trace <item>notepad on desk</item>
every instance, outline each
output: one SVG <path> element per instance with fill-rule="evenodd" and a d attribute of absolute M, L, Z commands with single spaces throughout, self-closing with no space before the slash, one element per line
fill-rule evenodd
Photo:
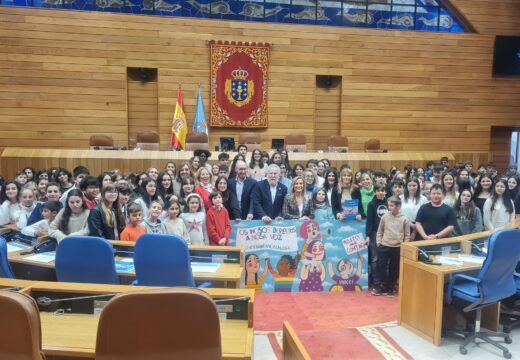
<path fill-rule="evenodd" d="M 464 262 L 475 263 L 479 264 L 483 264 L 485 257 L 469 255 L 459 255 L 458 259 Z"/>
<path fill-rule="evenodd" d="M 440 256 L 437 257 L 437 262 L 441 264 L 446 265 L 461 266 L 463 265 L 463 261 L 456 257 Z"/>
<path fill-rule="evenodd" d="M 116 260 L 115 262 L 116 272 L 129 272 L 134 271 L 134 264 L 133 259 L 124 259 L 120 260 Z"/>
<path fill-rule="evenodd" d="M 46 252 L 42 253 L 25 257 L 25 261 L 26 260 L 43 263 L 49 263 L 55 260 L 55 253 L 51 252 Z"/>
<path fill-rule="evenodd" d="M 25 250 L 26 250 L 30 247 L 21 244 L 15 243 L 7 243 L 7 249 L 8 253 L 13 252 Z"/>
<path fill-rule="evenodd" d="M 212 273 L 216 272 L 219 268 L 221 264 L 215 263 L 208 263 L 192 262 L 191 264 L 192 272 L 199 273 Z"/>

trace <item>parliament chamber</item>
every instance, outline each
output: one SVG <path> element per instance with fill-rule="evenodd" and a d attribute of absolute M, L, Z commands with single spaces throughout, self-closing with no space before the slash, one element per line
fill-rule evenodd
<path fill-rule="evenodd" d="M 0 358 L 11 359 L 23 353 L 33 359 L 107 359 L 171 357 L 186 359 L 426 359 L 474 357 L 480 359 L 519 357 L 520 267 L 506 269 L 498 264 L 520 262 L 520 253 L 500 250 L 518 234 L 520 203 L 520 77 L 520 3 L 516 0 L 340 0 L 336 1 L 154 0 L 0 0 L 0 308 L 1 320 Z M 98 267 L 111 276 L 111 281 L 60 280 L 59 250 L 63 239 L 51 236 L 53 231 L 70 236 L 102 238 L 111 259 Z M 140 285 L 144 278 L 136 242 L 120 240 L 127 227 L 165 234 L 180 243 L 188 282 L 179 286 L 166 282 L 178 253 L 158 247 L 152 250 L 158 258 L 145 266 L 159 272 L 159 285 Z M 436 190 L 443 199 L 436 207 L 451 208 L 449 220 L 438 215 L 433 226 L 420 215 Z M 408 221 L 393 257 L 384 252 L 395 246 L 384 227 L 401 215 Z M 499 334 L 500 347 L 479 336 L 480 327 Z M 69 200 L 80 194 L 82 210 L 76 210 Z M 144 222 L 133 225 L 131 216 L 140 213 Z M 60 192 L 56 199 L 46 190 L 54 185 Z M 247 154 L 240 158 L 239 145 L 247 145 Z M 78 280 L 88 275 L 76 266 Z M 79 249 L 74 259 L 86 260 Z M 35 196 L 27 201 L 28 188 Z M 194 196 L 199 209 L 191 208 Z"/>

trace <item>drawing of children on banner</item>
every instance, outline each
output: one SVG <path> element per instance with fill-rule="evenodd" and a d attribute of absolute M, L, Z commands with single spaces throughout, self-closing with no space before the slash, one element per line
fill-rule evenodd
<path fill-rule="evenodd" d="M 300 255 L 296 255 L 295 259 L 290 255 L 283 255 L 280 259 L 277 264 L 277 273 L 271 266 L 269 257 L 266 261 L 269 266 L 269 273 L 273 276 L 274 280 L 274 292 L 291 292 L 292 287 L 297 270 L 298 264 L 300 260 Z"/>
<path fill-rule="evenodd" d="M 267 275 L 268 267 L 270 266 L 269 259 L 265 260 L 263 271 L 261 275 L 258 275 L 260 268 L 260 261 L 257 255 L 252 253 L 245 256 L 245 286 L 249 289 L 253 289 L 257 292 L 262 292 L 262 285 Z"/>
<path fill-rule="evenodd" d="M 346 258 L 345 258 L 336 263 L 336 268 L 339 273 L 339 275 L 336 274 L 333 269 L 333 265 L 331 261 L 328 262 L 328 269 L 329 275 L 332 280 L 337 284 L 330 287 L 330 291 L 360 291 L 361 287 L 357 283 L 360 279 L 362 274 L 363 268 L 363 258 L 358 254 L 357 266 L 357 270 L 354 269 L 354 264 Z"/>
<path fill-rule="evenodd" d="M 259 220 L 251 221 L 242 221 L 234 227 L 230 239 L 231 245 L 243 246 L 245 253 L 245 284 L 247 288 L 257 289 L 262 292 L 309 291 L 343 291 L 368 289 L 367 246 L 364 235 L 365 225 L 363 221 L 348 220 L 344 221 L 332 220 L 324 221 L 306 220 L 289 220 L 273 221 L 268 225 Z"/>
<path fill-rule="evenodd" d="M 299 233 L 301 238 L 305 240 L 305 242 L 302 247 L 301 252 L 301 256 L 304 257 L 306 256 L 305 253 L 310 242 L 317 240 L 323 241 L 323 237 L 320 232 L 320 228 L 318 223 L 312 220 L 304 221 L 300 228 L 300 232 Z"/>
<path fill-rule="evenodd" d="M 323 291 L 323 282 L 326 276 L 326 272 L 323 263 L 326 257 L 325 250 L 322 241 L 314 240 L 309 243 L 305 254 L 306 260 L 302 266 L 300 276 L 301 281 L 299 287 L 299 291 L 305 292 L 318 291 Z"/>

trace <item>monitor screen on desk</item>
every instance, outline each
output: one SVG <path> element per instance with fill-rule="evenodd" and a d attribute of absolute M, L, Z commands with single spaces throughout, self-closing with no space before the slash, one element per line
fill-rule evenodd
<path fill-rule="evenodd" d="M 275 150 L 280 150 L 284 148 L 284 139 L 272 139 L 272 143 L 271 148 Z"/>
<path fill-rule="evenodd" d="M 221 151 L 234 151 L 235 149 L 235 141 L 233 137 L 220 137 L 220 147 Z"/>

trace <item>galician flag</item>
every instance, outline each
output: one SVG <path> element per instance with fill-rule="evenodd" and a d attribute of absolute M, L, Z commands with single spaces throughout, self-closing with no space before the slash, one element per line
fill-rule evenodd
<path fill-rule="evenodd" d="M 196 109 L 196 113 L 193 128 L 193 132 L 206 133 L 204 134 L 208 135 L 208 130 L 205 115 L 201 89 L 200 85 L 199 84 L 198 93 L 197 104 Z"/>
<path fill-rule="evenodd" d="M 178 96 L 174 114 L 172 124 L 172 133 L 171 138 L 170 145 L 172 149 L 185 149 L 186 141 L 186 136 L 188 131 L 186 118 L 183 105 L 183 100 L 182 91 L 179 85 Z"/>

